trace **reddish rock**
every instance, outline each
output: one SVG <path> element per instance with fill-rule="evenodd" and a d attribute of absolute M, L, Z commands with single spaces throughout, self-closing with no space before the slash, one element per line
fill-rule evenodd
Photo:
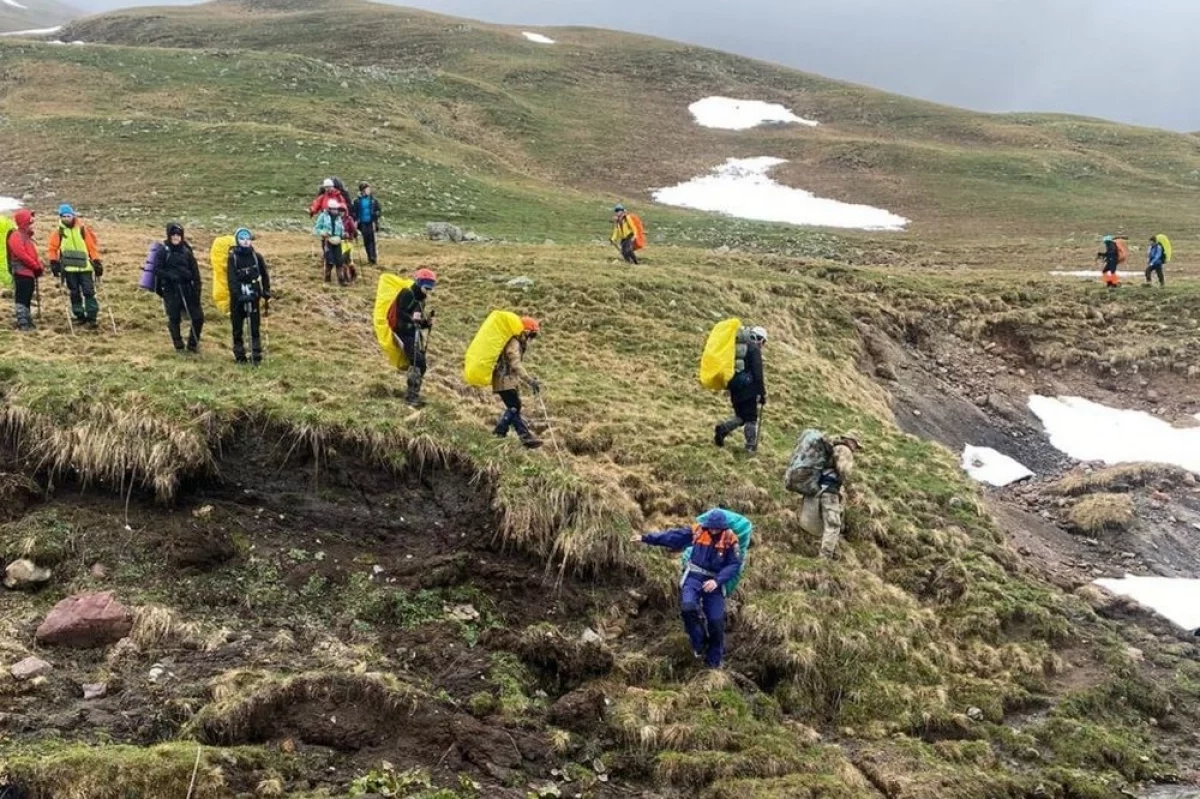
<path fill-rule="evenodd" d="M 131 612 L 114 598 L 112 592 L 75 595 L 64 600 L 54 607 L 35 633 L 36 640 L 42 644 L 81 648 L 103 646 L 118 641 L 130 633 L 133 625 Z"/>

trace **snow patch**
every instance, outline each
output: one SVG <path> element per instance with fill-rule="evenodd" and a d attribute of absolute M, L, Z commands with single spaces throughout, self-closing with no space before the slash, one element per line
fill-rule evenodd
<path fill-rule="evenodd" d="M 522 32 L 522 35 L 529 41 L 541 44 L 555 44 L 556 41 L 542 34 L 531 32 Z"/>
<path fill-rule="evenodd" d="M 1053 446 L 1071 457 L 1081 461 L 1102 461 L 1108 464 L 1150 462 L 1174 465 L 1200 474 L 1200 428 L 1176 428 L 1159 418 L 1145 412 L 1113 408 L 1077 397 L 1048 397 L 1035 395 L 1030 397 L 1028 407 L 1041 421 Z"/>
<path fill-rule="evenodd" d="M 787 162 L 782 159 L 766 156 L 746 159 L 731 158 L 708 174 L 674 186 L 654 190 L 653 199 L 662 204 L 720 213 L 746 219 L 804 225 L 884 231 L 902 230 L 909 220 L 885 210 L 816 197 L 812 193 L 778 184 L 767 175 L 771 169 Z"/>
<path fill-rule="evenodd" d="M 1058 276 L 1099 279 L 1100 273 L 1095 270 L 1086 271 L 1080 270 L 1078 271 L 1050 271 L 1049 274 L 1053 276 Z"/>
<path fill-rule="evenodd" d="M 962 455 L 962 467 L 974 480 L 996 487 L 1002 487 L 1035 475 L 1032 471 L 1014 459 L 991 448 L 966 445 Z"/>
<path fill-rule="evenodd" d="M 1096 584 L 1116 594 L 1130 598 L 1186 630 L 1195 630 L 1200 627 L 1200 580 L 1194 579 L 1155 577 L 1143 577 L 1128 575 L 1122 579 L 1096 579 Z"/>
<path fill-rule="evenodd" d="M 736 99 L 719 96 L 709 96 L 689 105 L 689 110 L 698 124 L 704 127 L 727 130 L 746 130 L 763 124 L 778 123 L 793 123 L 813 127 L 817 126 L 818 122 L 797 116 L 789 109 L 779 104 L 753 100 Z"/>
<path fill-rule="evenodd" d="M 56 45 L 67 45 L 68 43 L 61 40 L 50 40 L 47 44 Z M 84 45 L 87 43 L 81 40 L 75 40 L 69 43 L 71 45 Z"/>
<path fill-rule="evenodd" d="M 2 0 L 5 5 L 22 10 L 28 10 L 27 7 L 19 3 L 14 0 Z"/>
<path fill-rule="evenodd" d="M 19 200 L 10 197 L 0 196 L 0 213 L 9 213 L 23 207 L 23 203 Z"/>
<path fill-rule="evenodd" d="M 5 37 L 29 35 L 30 36 L 40 36 L 54 34 L 62 30 L 63 26 L 56 26 L 51 28 L 33 29 L 0 33 L 0 35 Z"/>

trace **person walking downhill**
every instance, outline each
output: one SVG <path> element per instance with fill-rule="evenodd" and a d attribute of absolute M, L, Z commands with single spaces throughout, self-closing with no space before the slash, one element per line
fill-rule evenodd
<path fill-rule="evenodd" d="M 359 184 L 360 193 L 351 206 L 351 215 L 361 233 L 369 264 L 377 266 L 377 246 L 376 237 L 382 215 L 382 207 L 378 200 L 374 197 L 371 185 L 364 181 Z"/>
<path fill-rule="evenodd" d="M 256 365 L 261 363 L 263 356 L 261 340 L 261 322 L 262 302 L 270 300 L 270 282 L 265 259 L 252 247 L 253 235 L 248 228 L 239 228 L 235 234 L 235 245 L 229 252 L 227 271 L 232 326 L 233 354 L 238 364 L 248 363 L 244 339 L 244 327 L 249 322 L 251 342 L 250 362 Z"/>
<path fill-rule="evenodd" d="M 497 422 L 493 433 L 498 437 L 505 438 L 510 429 L 515 429 L 523 445 L 531 449 L 541 447 L 543 442 L 534 436 L 523 416 L 520 389 L 522 384 L 528 385 L 535 395 L 539 394 L 541 389 L 539 381 L 528 373 L 523 364 L 524 355 L 529 345 L 540 333 L 540 324 L 532 317 L 521 317 L 523 331 L 509 339 L 493 371 L 492 383 L 493 391 L 500 397 L 506 409 Z"/>
<path fill-rule="evenodd" d="M 427 368 L 425 348 L 425 340 L 433 325 L 434 313 L 425 311 L 425 302 L 437 286 L 437 274 L 430 269 L 422 268 L 413 275 L 414 282 L 412 286 L 401 290 L 394 301 L 395 311 L 392 333 L 404 352 L 408 362 L 406 402 L 410 407 L 419 408 L 424 404 L 420 397 L 423 378 Z"/>
<path fill-rule="evenodd" d="M 21 331 L 31 331 L 35 329 L 31 306 L 37 287 L 37 281 L 44 272 L 44 267 L 40 258 L 34 238 L 34 213 L 27 209 L 20 209 L 13 216 L 15 228 L 9 231 L 5 238 L 8 266 L 13 278 L 15 302 L 15 319 L 17 329 Z"/>
<path fill-rule="evenodd" d="M 764 327 L 739 328 L 735 353 L 735 373 L 728 386 L 733 413 L 732 417 L 716 425 L 714 431 L 714 444 L 722 448 L 727 437 L 738 428 L 744 426 L 745 450 L 750 456 L 757 452 L 760 407 L 766 404 L 767 399 L 763 370 L 762 349 L 769 337 Z"/>
<path fill-rule="evenodd" d="M 638 259 L 635 253 L 635 241 L 637 234 L 637 230 L 623 205 L 616 205 L 613 210 L 613 227 L 610 236 L 610 241 L 617 246 L 625 262 L 635 265 L 639 263 Z"/>
<path fill-rule="evenodd" d="M 345 287 L 349 282 L 346 264 L 346 257 L 342 242 L 350 237 L 342 203 L 338 200 L 330 200 L 323 211 L 318 214 L 313 230 L 314 234 L 321 239 L 324 257 L 324 282 L 329 283 L 336 271 L 338 284 Z"/>
<path fill-rule="evenodd" d="M 166 225 L 166 236 L 155 267 L 155 292 L 162 299 L 170 336 L 177 353 L 197 353 L 204 322 L 202 295 L 201 272 L 191 246 L 186 240 L 184 227 L 175 221 Z M 190 320 L 190 331 L 185 345 L 181 332 L 181 319 L 185 313 Z"/>
<path fill-rule="evenodd" d="M 51 270 L 56 278 L 64 280 L 70 296 L 71 311 L 76 321 L 96 329 L 100 307 L 96 297 L 96 280 L 103 277 L 103 264 L 95 233 L 79 219 L 71 205 L 64 204 L 59 207 L 59 223 L 49 238 L 48 251 Z"/>

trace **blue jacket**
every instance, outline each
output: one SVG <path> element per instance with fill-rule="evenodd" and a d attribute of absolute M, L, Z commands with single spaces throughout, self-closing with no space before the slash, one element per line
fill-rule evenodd
<path fill-rule="evenodd" d="M 1165 250 L 1161 243 L 1155 242 L 1150 247 L 1148 251 L 1148 265 L 1153 268 L 1165 265 Z"/>
<path fill-rule="evenodd" d="M 374 223 L 379 221 L 382 215 L 381 205 L 375 197 L 360 194 L 355 200 L 351 207 L 351 212 L 353 219 L 361 225 Z"/>
<path fill-rule="evenodd" d="M 334 236 L 341 238 L 346 238 L 346 230 L 344 221 L 340 215 L 335 217 L 326 211 L 322 211 L 317 218 L 314 227 L 314 235 L 323 238 Z"/>
<path fill-rule="evenodd" d="M 695 525 L 690 527 L 673 528 L 662 532 L 643 535 L 641 539 L 643 543 L 673 550 L 682 550 L 690 546 L 692 550 L 690 561 L 691 566 L 716 575 L 713 579 L 723 588 L 738 576 L 742 561 L 742 555 L 736 534 L 730 530 L 712 533 Z"/>

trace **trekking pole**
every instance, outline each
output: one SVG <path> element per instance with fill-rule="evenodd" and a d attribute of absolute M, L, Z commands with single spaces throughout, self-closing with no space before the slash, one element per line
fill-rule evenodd
<path fill-rule="evenodd" d="M 107 300 L 107 296 L 102 293 L 101 287 L 103 282 L 101 278 L 97 277 L 95 281 L 98 296 L 103 300 L 106 309 L 107 309 L 110 316 L 110 320 L 114 334 L 118 333 L 117 325 L 115 320 L 115 316 Z"/>
<path fill-rule="evenodd" d="M 188 303 L 186 299 L 186 294 L 182 286 L 178 286 L 178 288 L 185 313 L 188 315 L 190 330 L 189 339 L 195 343 L 198 350 L 199 345 L 199 336 L 196 331 L 196 324 Z M 164 301 L 164 309 L 165 307 L 165 299 Z"/>
<path fill-rule="evenodd" d="M 263 343 L 263 353 L 264 359 L 269 350 L 269 328 L 267 322 L 269 318 L 270 298 L 263 298 L 263 310 L 261 328 Z"/>
<path fill-rule="evenodd" d="M 41 312 L 42 308 L 40 294 L 40 277 L 35 277 L 35 295 L 37 306 L 37 318 L 40 322 L 42 318 Z"/>
<path fill-rule="evenodd" d="M 535 395 L 537 397 L 546 427 L 561 465 L 564 471 L 569 471 L 563 452 L 557 441 L 545 401 L 540 392 Z"/>

